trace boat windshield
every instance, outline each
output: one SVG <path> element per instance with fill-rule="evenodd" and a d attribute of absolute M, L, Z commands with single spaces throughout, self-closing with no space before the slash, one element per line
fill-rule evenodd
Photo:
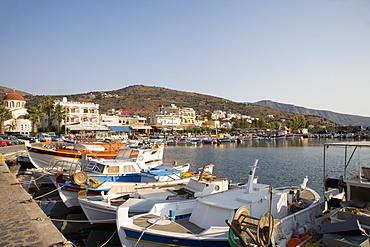
<path fill-rule="evenodd" d="M 116 159 L 136 159 L 139 153 L 139 151 L 138 150 L 130 149 L 120 149 L 116 157 Z"/>
<path fill-rule="evenodd" d="M 105 166 L 105 165 L 92 161 L 93 162 L 89 162 L 84 168 L 84 171 L 88 172 L 92 172 L 103 173 Z"/>

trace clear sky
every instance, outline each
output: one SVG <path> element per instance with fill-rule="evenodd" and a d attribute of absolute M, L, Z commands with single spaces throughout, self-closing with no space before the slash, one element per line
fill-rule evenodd
<path fill-rule="evenodd" d="M 254 102 L 267 99 L 309 108 L 366 116 L 370 116 L 370 1 L 366 0 L 222 0 L 78 0 L 0 0 L 0 85 L 39 95 L 54 95 L 84 93 L 95 91 L 110 91 L 133 85 L 155 86 L 216 96 L 239 102 Z"/>

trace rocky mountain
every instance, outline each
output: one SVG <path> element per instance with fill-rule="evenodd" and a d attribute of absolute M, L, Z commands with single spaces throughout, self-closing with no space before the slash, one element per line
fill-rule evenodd
<path fill-rule="evenodd" d="M 347 125 L 358 126 L 370 126 L 370 117 L 365 117 L 347 114 L 343 114 L 337 113 L 331 111 L 310 109 L 303 107 L 293 105 L 289 104 L 280 103 L 269 100 L 264 100 L 253 103 L 253 104 L 266 107 L 277 110 L 298 114 L 305 115 L 315 115 L 327 119 L 340 125 L 344 125 L 349 126 Z"/>
<path fill-rule="evenodd" d="M 152 111 L 156 111 L 159 105 L 164 105 L 175 104 L 179 107 L 187 107 L 192 108 L 198 112 L 220 110 L 229 113 L 238 113 L 244 115 L 261 118 L 269 115 L 275 117 L 270 121 L 276 121 L 289 120 L 297 114 L 305 114 L 308 124 L 319 125 L 324 125 L 327 127 L 332 127 L 336 125 L 333 120 L 329 120 L 324 117 L 319 117 L 319 113 L 306 112 L 309 113 L 292 112 L 287 109 L 274 109 L 272 105 L 262 106 L 255 103 L 245 103 L 235 102 L 218 97 L 196 93 L 174 90 L 161 87 L 138 85 L 133 85 L 118 90 L 99 92 L 89 92 L 80 94 L 64 95 L 51 95 L 53 98 L 61 100 L 65 96 L 69 101 L 90 102 L 99 104 L 101 114 L 107 113 L 111 109 L 122 109 L 133 110 L 135 114 L 146 117 Z M 16 92 L 22 95 L 27 102 L 28 107 L 40 105 L 42 99 L 45 95 L 34 95 L 17 90 Z M 6 93 L 14 92 L 12 88 L 0 87 L 0 97 L 3 98 Z M 357 119 L 355 115 L 353 118 L 349 117 L 348 121 L 351 125 L 355 125 L 356 121 L 351 121 L 351 119 Z"/>

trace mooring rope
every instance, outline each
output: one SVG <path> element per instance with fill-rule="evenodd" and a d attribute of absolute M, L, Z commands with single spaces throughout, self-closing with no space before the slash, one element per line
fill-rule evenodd
<path fill-rule="evenodd" d="M 58 190 L 60 188 L 57 188 L 53 190 L 44 194 L 34 198 L 32 199 L 35 200 L 50 194 Z M 60 189 L 64 187 L 65 186 L 61 186 Z"/>
<path fill-rule="evenodd" d="M 144 229 L 141 234 L 134 246 L 134 247 L 138 246 L 137 245 L 140 241 L 146 231 L 147 230 L 151 227 L 153 226 L 159 221 L 165 218 L 166 218 L 166 216 L 164 217 L 160 217 L 148 226 L 144 228 Z"/>
<path fill-rule="evenodd" d="M 48 218 L 53 221 L 68 222 L 73 223 L 71 222 L 78 223 L 90 223 L 90 221 L 88 220 L 70 220 L 62 219 Z M 98 220 L 94 220 L 94 222 L 106 222 L 116 220 L 115 218 L 113 219 L 108 219 Z"/>
<path fill-rule="evenodd" d="M 116 228 L 112 235 L 110 237 L 106 242 L 99 246 L 102 247 L 103 247 L 110 241 L 117 231 L 117 228 Z"/>

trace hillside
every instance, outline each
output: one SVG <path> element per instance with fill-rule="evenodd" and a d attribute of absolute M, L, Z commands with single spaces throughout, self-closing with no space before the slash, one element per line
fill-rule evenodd
<path fill-rule="evenodd" d="M 2 100 L 6 94 L 11 93 L 14 91 L 13 89 L 1 86 L 0 87 L 0 96 Z M 30 96 L 33 95 L 22 91 L 16 90 L 15 91 L 15 92 L 23 96 L 24 97 Z"/>
<path fill-rule="evenodd" d="M 156 111 L 159 105 L 164 105 L 175 104 L 179 107 L 191 107 L 199 113 L 206 110 L 212 111 L 219 110 L 231 113 L 238 113 L 260 118 L 269 115 L 273 115 L 275 121 L 285 119 L 289 119 L 295 116 L 295 113 L 287 112 L 266 107 L 247 103 L 240 103 L 213 96 L 195 93 L 173 90 L 160 87 L 156 87 L 140 85 L 136 85 L 112 91 L 96 92 L 90 92 L 81 94 L 67 95 L 52 95 L 56 99 L 61 99 L 66 96 L 69 101 L 92 102 L 100 105 L 100 113 L 107 113 L 109 109 L 128 109 L 133 110 L 136 115 L 147 116 L 152 111 Z M 25 99 L 28 107 L 39 105 L 44 95 L 33 95 L 18 91 Z M 325 119 L 323 118 L 307 118 L 308 123 L 319 125 L 334 126 L 335 124 Z M 4 97 L 5 93 L 12 92 L 12 90 L 1 86 L 0 97 Z"/>
<path fill-rule="evenodd" d="M 315 110 L 289 104 L 280 103 L 269 100 L 262 100 L 252 104 L 261 106 L 268 107 L 272 109 L 304 115 L 310 115 L 319 116 L 334 122 L 340 125 L 365 126 L 370 126 L 370 117 L 365 117 L 347 114 L 343 114 L 337 113 L 331 111 L 323 110 Z"/>

